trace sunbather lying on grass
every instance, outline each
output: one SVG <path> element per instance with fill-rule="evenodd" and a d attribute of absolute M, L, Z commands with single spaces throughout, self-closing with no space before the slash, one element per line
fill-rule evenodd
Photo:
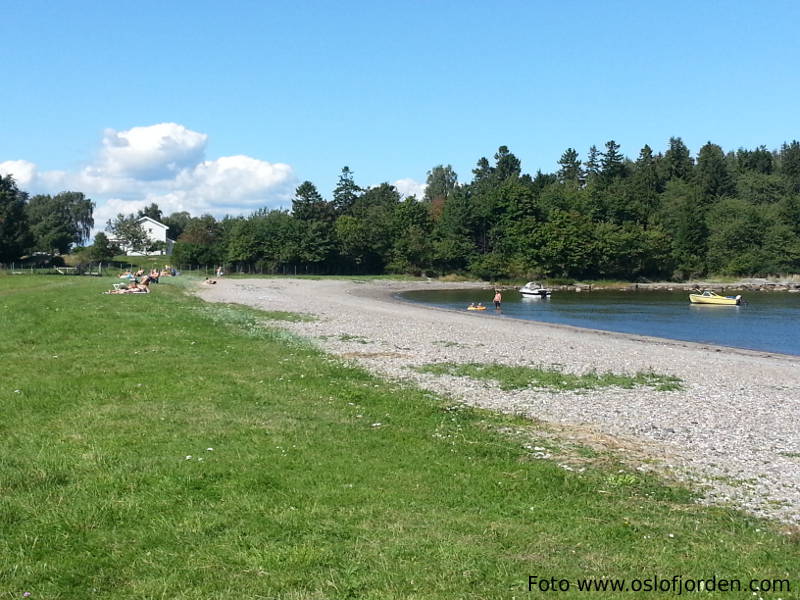
<path fill-rule="evenodd" d="M 119 294 L 142 293 L 150 293 L 149 285 L 150 283 L 150 278 L 146 275 L 140 282 L 136 283 L 135 281 L 131 283 L 126 287 L 119 287 L 103 293 L 107 294 Z"/>

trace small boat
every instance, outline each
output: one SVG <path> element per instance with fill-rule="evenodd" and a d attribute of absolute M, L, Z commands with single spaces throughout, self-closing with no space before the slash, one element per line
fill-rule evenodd
<path fill-rule="evenodd" d="M 721 296 L 709 290 L 705 290 L 702 294 L 689 294 L 690 303 L 699 304 L 728 305 L 739 305 L 742 301 L 741 295 L 733 296 Z"/>
<path fill-rule="evenodd" d="M 525 297 L 536 297 L 545 298 L 551 295 L 551 290 L 545 288 L 536 282 L 529 282 L 517 290 Z"/>
<path fill-rule="evenodd" d="M 486 310 L 486 306 L 480 305 L 471 305 L 467 307 L 467 310 L 474 311 L 482 311 Z"/>

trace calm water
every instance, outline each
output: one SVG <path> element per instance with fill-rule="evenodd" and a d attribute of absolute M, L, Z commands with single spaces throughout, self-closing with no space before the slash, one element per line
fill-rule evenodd
<path fill-rule="evenodd" d="M 409 292 L 400 295 L 403 299 L 462 311 L 472 302 L 481 302 L 490 308 L 486 312 L 474 313 L 477 318 L 514 318 L 559 323 L 598 329 L 782 353 L 800 355 L 800 294 L 751 292 L 742 295 L 749 303 L 739 306 L 690 305 L 687 292 L 555 292 L 550 299 L 526 299 L 516 292 L 503 292 L 502 313 L 496 313 L 492 305 L 493 291 L 471 289 Z"/>

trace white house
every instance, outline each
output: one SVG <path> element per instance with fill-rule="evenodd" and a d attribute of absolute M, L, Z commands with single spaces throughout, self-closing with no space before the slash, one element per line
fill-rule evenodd
<path fill-rule="evenodd" d="M 174 243 L 175 242 L 167 237 L 168 226 L 149 217 L 144 216 L 137 221 L 142 227 L 151 242 L 163 242 L 165 245 L 165 249 L 150 253 L 144 252 L 140 252 L 128 251 L 127 254 L 132 256 L 153 255 L 151 254 L 164 255 L 171 255 Z"/>

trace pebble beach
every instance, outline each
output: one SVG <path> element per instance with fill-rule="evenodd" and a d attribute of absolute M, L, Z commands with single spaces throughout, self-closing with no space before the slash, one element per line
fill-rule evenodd
<path fill-rule="evenodd" d="M 613 451 L 631 469 L 654 471 L 689 484 L 704 503 L 735 507 L 760 516 L 800 526 L 800 357 L 764 353 L 512 319 L 487 318 L 479 313 L 444 310 L 403 302 L 395 294 L 413 289 L 464 288 L 474 286 L 488 304 L 493 291 L 485 284 L 426 282 L 283 279 L 220 279 L 212 286 L 203 285 L 198 293 L 205 301 L 243 304 L 269 311 L 285 311 L 312 315 L 315 320 L 299 322 L 272 321 L 273 325 L 309 339 L 325 351 L 353 361 L 381 377 L 408 382 L 455 401 L 487 409 L 523 415 L 547 426 L 552 436 Z M 575 374 L 612 372 L 632 375 L 643 370 L 681 378 L 682 390 L 660 392 L 648 387 L 599 389 L 586 392 L 558 392 L 532 388 L 506 391 L 491 383 L 462 377 L 421 373 L 413 367 L 441 362 L 462 363 L 494 363 L 552 368 Z"/>

